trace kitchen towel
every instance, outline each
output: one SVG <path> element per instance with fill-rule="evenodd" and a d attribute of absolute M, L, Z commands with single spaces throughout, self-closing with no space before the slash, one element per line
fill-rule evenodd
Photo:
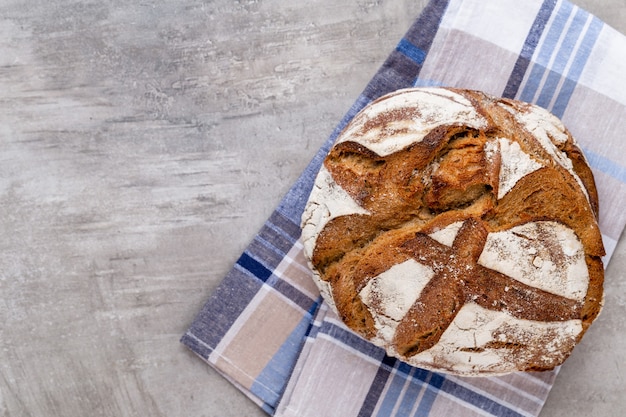
<path fill-rule="evenodd" d="M 559 371 L 537 373 L 516 373 L 500 377 L 464 378 L 426 371 L 397 361 L 347 329 L 322 301 L 308 269 L 299 240 L 301 215 L 321 163 L 342 128 L 368 103 L 386 93 L 411 86 L 448 86 L 482 90 L 491 94 L 532 102 L 546 108 L 562 119 L 585 152 L 595 176 L 600 198 L 601 229 L 607 251 L 606 266 L 626 223 L 626 212 L 621 208 L 626 192 L 626 142 L 619 135 L 626 130 L 626 37 L 568 1 L 544 0 L 432 0 L 384 63 L 213 294 L 180 340 L 271 415 L 284 417 L 447 416 L 538 416 Z"/>

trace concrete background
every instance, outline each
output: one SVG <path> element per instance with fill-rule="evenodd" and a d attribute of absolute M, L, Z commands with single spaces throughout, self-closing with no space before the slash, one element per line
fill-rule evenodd
<path fill-rule="evenodd" d="M 0 351 L 0 416 L 264 416 L 263 412 L 177 342 L 207 298 L 420 11 L 426 1 L 316 0 L 306 2 L 235 0 L 122 1 L 0 0 Z M 607 301 L 604 313 L 564 366 L 542 416 L 626 416 L 624 381 L 626 374 L 626 280 L 626 244 L 622 238 L 607 274 Z M 626 0 L 579 0 L 575 1 L 622 32 L 626 32 Z"/>

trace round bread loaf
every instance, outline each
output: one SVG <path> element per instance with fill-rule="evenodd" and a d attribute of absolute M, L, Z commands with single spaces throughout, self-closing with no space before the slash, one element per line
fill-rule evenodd
<path fill-rule="evenodd" d="M 592 173 L 579 147 L 559 119 L 540 107 L 518 101 L 493 97 L 477 91 L 441 88 L 416 88 L 397 91 L 377 100 L 361 111 L 341 133 L 319 172 L 301 221 L 304 251 L 322 295 L 348 327 L 401 360 L 418 367 L 460 375 L 477 376 L 552 369 L 566 359 L 600 311 L 603 299 L 603 244 L 597 222 L 598 198 Z"/>

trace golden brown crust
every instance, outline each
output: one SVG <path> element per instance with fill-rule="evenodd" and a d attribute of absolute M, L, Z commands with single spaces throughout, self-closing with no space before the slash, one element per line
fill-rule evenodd
<path fill-rule="evenodd" d="M 478 264 L 478 259 L 482 252 L 488 233 L 487 227 L 483 221 L 475 218 L 470 218 L 465 221 L 451 247 L 442 244 L 425 234 L 419 232 L 414 239 L 403 242 L 402 249 L 421 262 L 431 267 L 435 272 L 435 277 L 429 281 L 414 306 L 404 318 L 397 329 L 395 343 L 397 349 L 402 355 L 411 356 L 433 346 L 449 326 L 462 305 L 471 301 L 487 309 L 496 310 L 504 310 L 516 317 L 538 321 L 559 321 L 575 319 L 580 316 L 581 303 L 526 285 L 507 276 Z"/>
<path fill-rule="evenodd" d="M 323 165 L 332 179 L 364 212 L 337 216 L 328 220 L 316 235 L 310 261 L 321 280 L 330 283 L 333 302 L 344 323 L 363 336 L 371 340 L 381 331 L 380 324 L 372 312 L 360 295 L 371 281 L 395 265 L 411 260 L 426 266 L 433 274 L 395 329 L 391 349 L 402 359 L 410 358 L 435 346 L 465 304 L 472 303 L 491 311 L 502 311 L 514 318 L 539 322 L 561 322 L 580 320 L 583 330 L 575 337 L 578 341 L 601 310 L 603 275 L 602 260 L 604 250 L 597 222 L 598 198 L 592 173 L 582 153 L 567 130 L 540 135 L 519 118 L 534 111 L 529 105 L 511 100 L 499 99 L 474 91 L 449 89 L 472 104 L 474 113 L 485 123 L 479 127 L 449 121 L 434 127 L 421 138 L 396 151 L 380 154 L 366 146 L 361 137 L 378 128 L 381 143 L 397 135 L 412 134 L 405 122 L 425 117 L 419 110 L 403 107 L 378 113 L 354 129 L 331 150 Z M 581 300 L 571 299 L 522 282 L 478 263 L 488 235 L 537 221 L 562 224 L 571 229 L 582 244 L 589 280 L 587 292 Z M 554 361 L 546 361 L 534 350 L 523 369 L 549 369 L 565 359 L 574 345 L 564 342 Z M 497 350 L 520 356 L 524 343 L 492 340 L 476 350 Z M 450 246 L 439 242 L 430 235 L 456 223 L 462 225 Z M 503 162 L 503 146 L 509 146 L 514 154 L 528 158 L 527 168 L 520 168 L 509 160 Z M 563 261 L 565 249 L 550 249 L 558 268 Z M 507 181 L 502 179 L 504 170 L 520 177 Z"/>

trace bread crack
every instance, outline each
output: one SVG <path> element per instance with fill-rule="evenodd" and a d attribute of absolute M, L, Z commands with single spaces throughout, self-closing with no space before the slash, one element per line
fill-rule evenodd
<path fill-rule="evenodd" d="M 467 352 L 466 358 L 491 360 L 497 357 L 507 369 L 545 369 L 560 363 L 553 354 L 547 362 L 537 355 L 539 341 L 528 339 L 536 330 L 518 331 L 530 321 L 546 327 L 538 333 L 565 343 L 557 348 L 566 352 L 597 315 L 602 298 L 602 243 L 597 224 L 597 194 L 590 169 L 570 134 L 547 118 L 547 125 L 537 118 L 534 107 L 469 91 L 451 89 L 440 94 L 429 91 L 418 94 L 431 108 L 400 99 L 402 111 L 386 105 L 360 115 L 341 135 L 324 162 L 330 178 L 327 185 L 331 190 L 341 189 L 341 201 L 332 200 L 327 207 L 312 206 L 311 210 L 329 210 L 327 217 L 305 215 L 304 223 L 321 221 L 306 230 L 316 232 L 314 244 L 307 240 L 311 265 L 332 292 L 334 305 L 345 323 L 359 334 L 382 343 L 401 359 L 411 363 L 467 372 L 492 370 L 473 360 L 469 371 L 441 350 L 451 344 L 456 352 Z M 572 250 L 544 236 L 515 232 L 516 226 L 543 221 L 558 222 L 573 232 L 583 246 L 590 281 L 586 295 L 572 299 L 542 290 L 544 270 L 567 268 L 562 254 Z M 538 273 L 529 280 L 514 274 L 506 260 L 488 267 L 485 260 L 478 262 L 489 234 L 501 233 L 536 251 L 537 259 L 529 258 L 529 273 Z M 392 300 L 395 293 L 412 294 L 403 299 L 401 312 L 392 318 L 382 305 L 371 305 L 373 291 L 380 291 L 381 300 Z M 512 317 L 510 330 L 499 326 L 488 343 L 484 320 L 507 320 Z M 449 328 L 452 335 L 467 331 L 474 332 L 474 344 L 452 338 L 440 339 Z M 444 102 L 441 112 L 462 113 L 436 126 L 439 102 Z M 398 281 L 414 271 L 422 278 Z M 406 269 L 402 274 L 390 268 L 402 264 Z M 432 354 L 418 355 L 434 347 Z M 436 96 L 430 103 L 428 94 Z"/>

